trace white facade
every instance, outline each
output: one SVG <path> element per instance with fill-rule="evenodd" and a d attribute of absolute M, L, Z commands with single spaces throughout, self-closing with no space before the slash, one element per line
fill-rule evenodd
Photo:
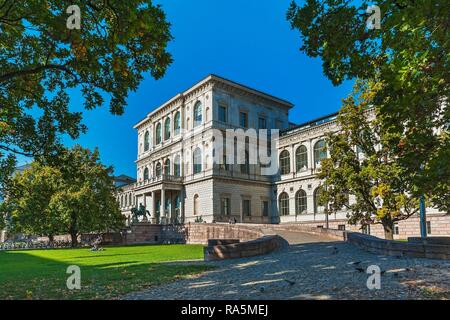
<path fill-rule="evenodd" d="M 258 223 L 301 222 L 322 227 L 327 217 L 323 207 L 316 205 L 315 194 L 321 183 L 315 176 L 320 165 L 320 159 L 327 156 L 326 148 L 322 149 L 326 132 L 339 130 L 335 119 L 336 114 L 323 117 L 295 127 L 291 126 L 288 120 L 288 111 L 293 105 L 286 101 L 211 74 L 187 90 L 177 95 L 152 112 L 134 127 L 138 131 L 137 182 L 123 187 L 118 197 L 123 212 L 129 217 L 131 208 L 143 204 L 150 213 L 154 223 L 192 222 L 197 221 L 214 222 L 226 222 L 233 218 L 238 222 Z M 280 129 L 280 136 L 271 142 L 276 146 L 278 173 L 271 175 L 261 175 L 261 166 L 257 164 L 243 167 L 239 164 L 220 165 L 213 162 L 214 131 L 239 128 L 270 129 Z M 340 227 L 346 225 L 346 211 L 341 211 L 328 216 L 328 220 Z M 350 195 L 349 202 L 353 200 Z"/>
<path fill-rule="evenodd" d="M 219 77 L 214 75 L 210 75 L 189 89 L 177 95 L 152 112 L 135 126 L 138 132 L 137 183 L 123 187 L 119 199 L 124 214 L 129 215 L 132 208 L 143 204 L 150 213 L 154 222 L 227 221 L 233 216 L 237 221 L 260 222 L 273 222 L 276 215 L 276 196 L 272 177 L 260 175 L 259 165 L 251 165 L 243 172 L 240 164 L 230 164 L 227 169 L 212 162 L 213 137 L 215 130 L 258 128 L 263 127 L 268 128 L 287 129 L 289 125 L 288 118 L 288 111 L 293 105 L 286 101 Z M 226 209 L 221 209 L 221 203 L 227 201 Z"/>

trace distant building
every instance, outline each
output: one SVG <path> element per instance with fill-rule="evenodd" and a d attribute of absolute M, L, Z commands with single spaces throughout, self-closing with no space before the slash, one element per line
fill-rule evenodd
<path fill-rule="evenodd" d="M 121 187 L 127 185 L 132 184 L 136 182 L 136 179 L 126 175 L 121 174 L 123 175 L 115 176 L 114 179 L 114 185 L 117 187 Z"/>

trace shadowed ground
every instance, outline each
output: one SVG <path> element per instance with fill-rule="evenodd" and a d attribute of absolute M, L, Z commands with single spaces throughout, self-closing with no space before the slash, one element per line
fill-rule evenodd
<path fill-rule="evenodd" d="M 450 262 L 439 260 L 398 258 L 372 254 L 364 251 L 348 243 L 321 238 L 317 236 L 303 233 L 282 231 L 278 233 L 290 242 L 290 247 L 268 255 L 248 258 L 222 261 L 208 263 L 218 268 L 199 275 L 124 296 L 125 299 L 322 299 L 398 299 L 449 298 Z M 381 280 L 381 289 L 369 290 L 366 285 L 369 276 L 366 272 L 368 265 L 378 265 L 382 271 Z"/>

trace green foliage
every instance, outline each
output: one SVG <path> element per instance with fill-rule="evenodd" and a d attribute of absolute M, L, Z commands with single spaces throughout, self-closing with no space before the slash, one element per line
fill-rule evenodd
<path fill-rule="evenodd" d="M 8 184 L 8 197 L 5 203 L 6 211 L 10 213 L 13 219 L 13 233 L 18 232 L 29 234 L 52 236 L 62 232 L 64 223 L 62 218 L 56 211 L 52 210 L 51 205 L 54 196 L 58 191 L 64 187 L 61 174 L 58 169 L 47 166 L 42 166 L 35 162 L 31 164 L 31 167 L 21 173 L 17 173 Z"/>
<path fill-rule="evenodd" d="M 292 2 L 287 14 L 287 18 L 293 28 L 300 31 L 302 45 L 300 50 L 312 57 L 320 57 L 323 62 L 323 72 L 336 85 L 347 79 L 358 78 L 380 84 L 372 100 L 379 110 L 378 115 L 381 128 L 380 135 L 386 146 L 393 151 L 408 180 L 411 194 L 415 195 L 426 194 L 435 206 L 446 211 L 450 210 L 450 138 L 449 132 L 450 120 L 450 110 L 448 106 L 450 72 L 449 57 L 448 17 L 450 16 L 450 7 L 447 0 L 424 0 L 408 1 L 386 0 L 376 2 L 381 11 L 381 29 L 367 30 L 366 21 L 369 16 L 365 11 L 373 1 L 317 0 L 307 0 L 301 7 Z"/>
<path fill-rule="evenodd" d="M 384 226 L 387 238 L 391 238 L 393 223 L 407 218 L 418 211 L 418 198 L 408 194 L 409 187 L 407 174 L 396 158 L 392 157 L 391 148 L 380 138 L 382 129 L 379 118 L 375 116 L 376 108 L 371 108 L 372 99 L 379 88 L 378 84 L 365 83 L 358 81 L 355 86 L 355 92 L 343 101 L 344 105 L 340 111 L 337 120 L 341 131 L 327 134 L 327 142 L 330 153 L 330 158 L 323 160 L 318 177 L 324 180 L 324 187 L 321 193 L 320 201 L 328 204 L 333 212 L 345 206 L 349 212 L 349 222 L 354 224 L 359 223 L 363 225 L 374 223 L 380 223 Z M 356 200 L 353 204 L 348 203 L 347 195 L 354 195 Z M 383 201 L 382 207 L 376 204 L 376 197 L 381 197 Z"/>
<path fill-rule="evenodd" d="M 121 213 L 114 195 L 115 190 L 111 167 L 106 167 L 99 162 L 99 155 L 97 150 L 91 152 L 78 146 L 71 149 L 64 149 L 57 158 L 45 163 L 34 162 L 30 168 L 15 175 L 7 184 L 7 197 L 5 204 L 12 217 L 15 230 L 28 234 L 47 235 L 51 236 L 60 233 L 72 235 L 72 245 L 77 245 L 77 237 L 80 233 L 95 232 L 104 232 L 110 230 L 116 230 L 124 226 L 124 217 Z"/>
<path fill-rule="evenodd" d="M 20 154 L 28 156 L 51 156 L 61 151 L 58 137 L 64 133 L 75 139 L 87 129 L 81 122 L 82 113 L 69 110 L 69 89 L 80 89 L 86 110 L 104 105 L 104 97 L 108 96 L 110 111 L 114 114 L 123 114 L 128 93 L 137 89 L 147 71 L 156 79 L 163 76 L 172 59 L 165 47 L 171 39 L 170 26 L 160 6 L 152 4 L 151 0 L 94 0 L 74 2 L 70 0 L 30 0 L 26 1 L 0 0 L 0 179 L 9 175 L 13 167 L 11 154 Z M 78 4 L 81 12 L 81 29 L 70 30 L 65 25 L 70 15 L 65 11 L 72 4 Z"/>

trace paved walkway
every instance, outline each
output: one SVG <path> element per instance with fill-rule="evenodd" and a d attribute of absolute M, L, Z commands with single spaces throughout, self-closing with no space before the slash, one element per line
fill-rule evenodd
<path fill-rule="evenodd" d="M 440 260 L 398 258 L 371 254 L 347 243 L 321 238 L 315 235 L 293 232 L 280 232 L 290 243 L 289 248 L 263 256 L 214 262 L 200 263 L 215 265 L 217 269 L 192 277 L 127 295 L 123 299 L 303 299 L 411 299 L 424 298 L 422 287 L 435 292 L 442 292 L 449 298 L 450 278 L 450 262 Z M 366 270 L 369 265 L 378 265 L 382 271 L 381 280 L 381 289 L 369 290 L 366 285 L 368 277 Z"/>

